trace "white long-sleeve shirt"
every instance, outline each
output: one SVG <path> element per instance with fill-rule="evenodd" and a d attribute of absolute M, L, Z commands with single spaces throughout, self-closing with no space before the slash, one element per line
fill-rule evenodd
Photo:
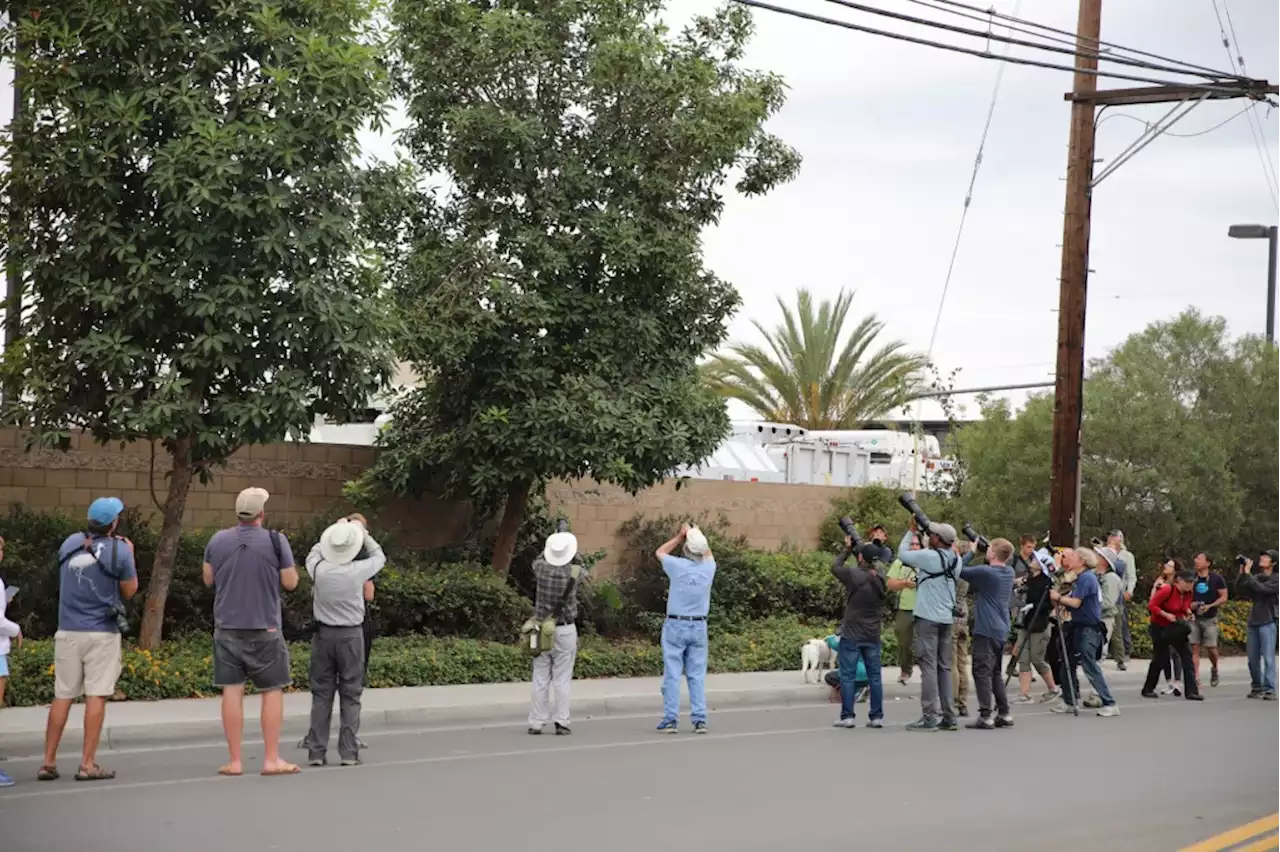
<path fill-rule="evenodd" d="M 18 624 L 6 618 L 7 596 L 4 592 L 5 584 L 0 579 L 0 656 L 5 656 L 9 654 L 11 649 L 11 640 L 19 636 L 21 632 Z"/>

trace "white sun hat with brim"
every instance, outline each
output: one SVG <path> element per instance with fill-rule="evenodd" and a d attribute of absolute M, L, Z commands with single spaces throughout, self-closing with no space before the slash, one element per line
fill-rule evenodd
<path fill-rule="evenodd" d="M 557 532 L 548 537 L 544 550 L 543 557 L 548 564 L 558 567 L 569 563 L 577 553 L 578 545 L 576 537 L 570 532 Z"/>
<path fill-rule="evenodd" d="M 344 564 L 354 561 L 364 543 L 365 537 L 363 526 L 357 522 L 342 520 L 330 526 L 322 533 L 319 544 L 322 558 L 332 564 Z"/>
<path fill-rule="evenodd" d="M 1111 548 L 1107 547 L 1093 547 L 1094 551 L 1105 560 L 1109 568 L 1114 572 L 1119 559 L 1119 554 Z"/>
<path fill-rule="evenodd" d="M 685 548 L 688 554 L 699 557 L 705 554 L 709 548 L 709 543 L 704 533 L 696 527 L 691 527 L 685 537 Z"/>

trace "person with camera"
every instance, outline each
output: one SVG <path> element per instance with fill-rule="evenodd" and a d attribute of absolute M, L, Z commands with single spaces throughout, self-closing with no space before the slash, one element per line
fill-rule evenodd
<path fill-rule="evenodd" d="M 535 559 L 532 567 L 535 580 L 535 600 L 532 621 L 535 626 L 554 623 L 553 637 L 549 647 L 534 656 L 532 664 L 532 682 L 528 734 L 541 735 L 547 723 L 553 723 L 556 736 L 571 735 L 570 697 L 578 644 L 576 621 L 578 616 L 578 584 L 584 569 L 579 555 L 577 537 L 569 531 L 567 521 L 560 520 L 555 532 L 548 536 L 542 555 Z M 549 693 L 554 689 L 554 708 L 549 699 Z"/>
<path fill-rule="evenodd" d="M 979 717 L 965 727 L 980 730 L 1010 727 L 1014 724 L 1003 680 L 1002 656 L 1010 628 L 1008 603 L 1012 594 L 1014 578 L 1013 569 L 1006 564 L 1013 556 L 1013 546 L 1007 539 L 997 538 L 986 546 L 986 565 L 977 563 L 978 552 L 971 553 L 962 560 L 960 580 L 968 584 L 975 594 L 972 658 L 973 676 L 979 703 Z"/>
<path fill-rule="evenodd" d="M 881 728 L 883 716 L 883 689 L 881 669 L 881 613 L 888 590 L 908 588 L 910 580 L 886 580 L 883 573 L 887 550 L 873 541 L 865 543 L 857 550 L 855 566 L 846 563 L 855 550 L 853 536 L 846 532 L 844 549 L 836 558 L 830 570 L 846 590 L 846 606 L 841 625 L 837 659 L 840 673 L 841 713 L 835 727 L 855 728 L 855 702 L 859 661 L 864 665 L 870 692 L 869 728 Z"/>
<path fill-rule="evenodd" d="M 954 652 L 953 657 L 953 702 L 958 717 L 967 718 L 969 714 L 967 705 L 969 674 L 971 665 L 970 648 L 972 639 L 971 614 L 969 603 L 970 587 L 968 581 L 958 574 L 956 578 L 956 618 L 953 627 Z M 962 538 L 953 545 L 953 550 L 963 565 L 965 558 L 973 559 L 974 555 L 970 542 Z"/>
<path fill-rule="evenodd" d="M 1236 583 L 1241 596 L 1252 601 L 1247 623 L 1247 648 L 1251 685 L 1248 697 L 1274 701 L 1277 697 L 1276 686 L 1277 610 L 1280 593 L 1280 578 L 1275 572 L 1278 551 L 1268 550 L 1259 555 L 1257 574 L 1252 573 L 1253 561 L 1246 558 L 1239 558 L 1241 572 Z"/>
<path fill-rule="evenodd" d="M 116 774 L 97 764 L 96 759 L 108 699 L 114 695 L 122 664 L 122 634 L 128 628 L 122 602 L 133 597 L 139 587 L 132 541 L 115 534 L 125 505 L 116 497 L 94 499 L 87 512 L 87 531 L 69 536 L 60 547 L 58 558 L 60 585 L 58 619 L 54 653 L 54 699 L 47 719 L 44 761 L 36 776 L 42 781 L 54 781 L 60 776 L 56 765 L 57 751 L 74 701 L 84 696 L 84 744 L 76 781 L 110 780 Z"/>
<path fill-rule="evenodd" d="M 1212 569 L 1212 558 L 1202 550 L 1194 558 L 1195 575 L 1193 612 L 1194 618 L 1191 624 L 1190 640 L 1192 663 L 1198 687 L 1199 679 L 1201 648 L 1207 650 L 1211 665 L 1210 687 L 1216 687 L 1219 683 L 1219 628 L 1217 619 L 1219 608 L 1228 600 L 1228 591 L 1226 582 L 1222 575 Z"/>
<path fill-rule="evenodd" d="M 1159 697 L 1155 690 L 1160 674 L 1169 664 L 1171 650 L 1177 653 L 1183 666 L 1186 700 L 1203 701 L 1192 665 L 1192 657 L 1188 642 L 1192 629 L 1195 594 L 1193 588 L 1196 576 L 1193 572 L 1180 571 L 1172 582 L 1164 584 L 1152 596 L 1148 604 L 1151 634 L 1153 641 L 1153 654 L 1141 693 L 1144 698 L 1154 699 Z"/>
<path fill-rule="evenodd" d="M 953 700 L 952 670 L 954 655 L 953 628 L 958 609 L 956 580 L 960 560 L 952 550 L 956 540 L 956 531 L 952 525 L 932 522 L 927 527 L 928 549 L 911 550 L 911 540 L 918 526 L 914 512 L 911 524 L 899 545 L 898 556 L 904 565 L 916 570 L 916 598 L 914 616 L 914 656 L 921 669 L 922 686 L 921 691 L 922 717 L 907 726 L 907 730 L 922 732 L 958 730 Z"/>
<path fill-rule="evenodd" d="M 893 625 L 899 660 L 900 675 L 898 680 L 900 684 L 905 686 L 910 680 L 915 663 L 912 648 L 914 641 L 914 611 L 916 603 L 916 593 L 915 589 L 916 571 L 903 563 L 901 559 L 894 559 L 887 572 L 887 579 L 897 581 L 902 584 L 902 590 L 898 594 Z M 910 534 L 910 551 L 919 551 L 922 546 L 920 536 L 916 534 Z"/>
<path fill-rule="evenodd" d="M 1017 662 L 1020 693 L 1016 703 L 1032 703 L 1031 690 L 1033 667 L 1045 683 L 1046 691 L 1040 699 L 1043 704 L 1059 699 L 1059 693 L 1048 657 L 1052 632 L 1049 619 L 1053 609 L 1049 594 L 1054 586 L 1054 580 L 1034 552 L 1029 555 L 1027 576 L 1023 586 L 1023 596 L 1026 602 L 1020 613 L 1020 628 L 1016 643 L 1014 656 Z M 1027 536 L 1022 537 L 1021 548 L 1025 553 Z"/>
<path fill-rule="evenodd" d="M 1071 609 L 1069 626 L 1068 659 L 1063 661 L 1064 673 L 1062 680 L 1063 693 L 1071 702 L 1061 701 L 1049 708 L 1056 713 L 1072 712 L 1079 699 L 1079 684 L 1075 669 L 1078 660 L 1102 705 L 1097 714 L 1102 717 L 1115 717 L 1121 713 L 1109 689 L 1098 661 L 1100 650 L 1105 640 L 1105 629 L 1102 623 L 1101 606 L 1101 587 L 1098 580 L 1099 556 L 1093 551 L 1082 547 L 1066 550 L 1063 554 L 1063 570 L 1075 578 L 1070 594 L 1065 595 L 1055 590 L 1050 592 L 1050 601 L 1060 608 Z"/>
<path fill-rule="evenodd" d="M 664 668 L 662 692 L 664 703 L 663 716 L 656 730 L 673 734 L 677 733 L 681 677 L 688 682 L 691 723 L 696 734 L 704 734 L 708 731 L 705 686 L 708 658 L 707 620 L 716 563 L 705 534 L 697 527 L 684 524 L 674 537 L 663 544 L 655 553 L 670 581 L 667 604 L 667 614 L 662 631 L 662 645 Z M 683 549 L 683 556 L 673 555 L 677 548 Z"/>

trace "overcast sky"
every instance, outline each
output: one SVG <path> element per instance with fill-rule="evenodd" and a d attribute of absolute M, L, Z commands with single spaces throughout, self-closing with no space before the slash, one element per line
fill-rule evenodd
<path fill-rule="evenodd" d="M 886 335 L 927 350 L 966 191 L 999 64 L 759 11 L 755 12 L 757 31 L 745 64 L 781 74 L 791 87 L 789 100 L 770 128 L 804 155 L 799 178 L 761 199 L 729 198 L 722 221 L 705 235 L 706 262 L 739 289 L 744 304 L 730 327 L 732 338 L 754 340 L 753 319 L 772 324 L 777 318 L 776 295 L 789 299 L 801 285 L 828 299 L 842 288 L 855 288 L 854 314 L 873 311 L 886 321 Z M 1246 115 L 1211 133 L 1158 139 L 1099 187 L 1094 198 L 1087 353 L 1097 357 L 1152 321 L 1172 317 L 1189 305 L 1225 317 L 1234 333 L 1264 331 L 1266 244 L 1227 239 L 1231 222 L 1275 224 L 1277 215 Z M 1009 65 L 1005 74 L 933 356 L 943 369 L 962 368 L 957 387 L 1051 381 L 1054 368 L 1062 216 L 1069 108 L 1062 96 L 1072 84 L 1068 73 Z M 1215 68 L 1229 68 L 1212 0 L 1124 0 L 1103 6 L 1102 39 Z M 1215 0 L 1229 9 L 1248 70 L 1253 77 L 1279 78 L 1277 0 Z M 1169 108 L 1157 105 L 1108 110 L 1099 130 L 1097 157 L 1111 159 Z M 946 41 L 948 35 L 811 0 L 773 0 L 820 14 Z M 1073 32 L 1077 10 L 1074 1 L 1023 2 L 1020 16 Z M 1243 101 L 1204 103 L 1172 130 L 1182 134 L 1202 132 L 1242 109 Z M 720 0 L 673 0 L 667 20 L 674 24 L 715 8 Z M 1266 145 L 1277 164 L 1277 116 L 1264 106 L 1257 110 Z M 975 24 L 900 2 L 875 4 L 980 28 Z M 368 139 L 368 154 L 386 157 L 392 148 L 389 139 Z M 983 0 L 1003 13 L 1015 12 L 1015 0 Z M 1140 84 L 1105 80 L 1106 88 Z"/>

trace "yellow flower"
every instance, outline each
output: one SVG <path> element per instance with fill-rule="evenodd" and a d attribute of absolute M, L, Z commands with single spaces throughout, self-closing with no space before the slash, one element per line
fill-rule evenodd
<path fill-rule="evenodd" d="M 47 674 L 52 675 L 55 673 L 55 664 L 50 664 L 47 670 Z"/>

